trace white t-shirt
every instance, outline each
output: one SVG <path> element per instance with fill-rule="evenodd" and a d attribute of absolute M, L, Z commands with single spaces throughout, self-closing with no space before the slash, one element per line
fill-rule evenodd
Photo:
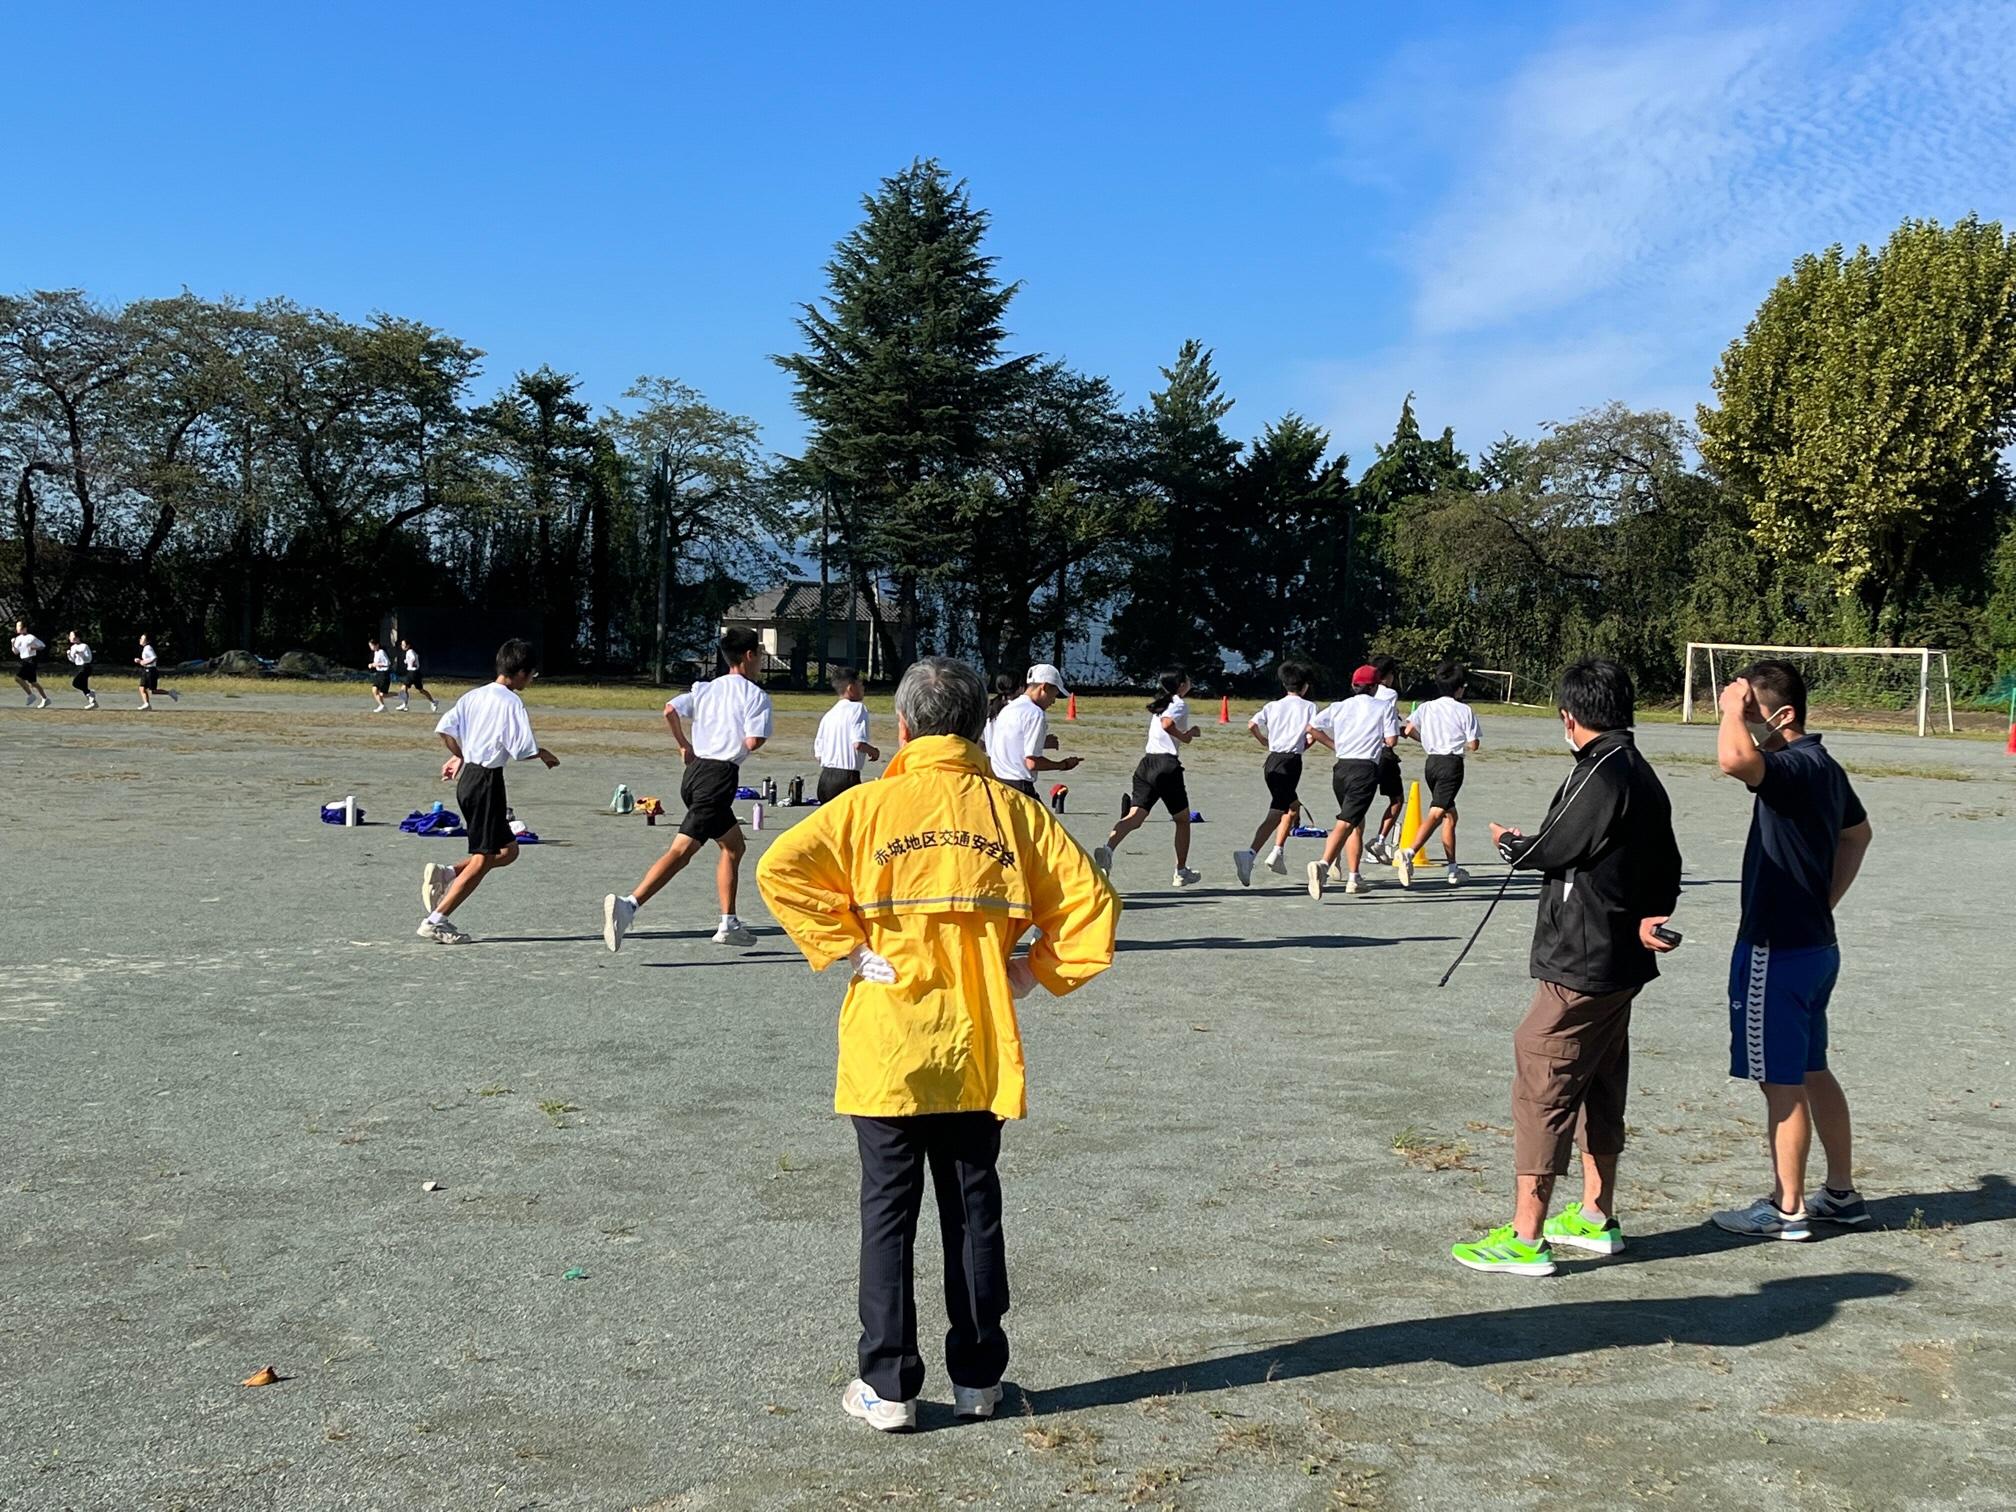
<path fill-rule="evenodd" d="M 1397 707 L 1397 688 L 1380 683 L 1374 685 L 1373 696 L 1382 702 Z"/>
<path fill-rule="evenodd" d="M 1411 717 L 1424 752 L 1430 755 L 1462 755 L 1470 741 L 1481 741 L 1481 731 L 1475 712 L 1460 699 L 1444 696 L 1422 704 Z"/>
<path fill-rule="evenodd" d="M 141 646 L 139 660 L 142 667 L 150 667 L 156 665 L 159 657 L 152 643 Z"/>
<path fill-rule="evenodd" d="M 416 649 L 409 647 L 404 654 L 404 666 L 406 671 L 411 672 L 418 671 L 420 660 Z"/>
<path fill-rule="evenodd" d="M 15 656 L 23 660 L 34 659 L 45 647 L 45 643 L 31 634 L 25 632 L 15 636 L 11 643 Z"/>
<path fill-rule="evenodd" d="M 374 671 L 389 671 L 391 665 L 389 657 L 382 647 L 373 652 L 371 666 Z"/>
<path fill-rule="evenodd" d="M 92 651 L 87 643 L 77 642 L 67 647 L 65 653 L 68 660 L 74 665 L 81 668 L 90 664 L 92 660 Z"/>
<path fill-rule="evenodd" d="M 862 770 L 865 754 L 856 747 L 870 742 L 868 713 L 863 702 L 842 698 L 823 717 L 817 729 L 814 744 L 815 758 L 823 768 L 858 771 Z"/>
<path fill-rule="evenodd" d="M 437 723 L 436 732 L 454 737 L 468 763 L 494 769 L 502 768 L 508 761 L 529 759 L 537 754 L 538 747 L 525 706 L 517 693 L 499 682 L 492 682 L 465 693 Z"/>
<path fill-rule="evenodd" d="M 1047 713 L 1033 702 L 1026 692 L 1002 708 L 986 732 L 987 752 L 994 776 L 1003 781 L 1014 782 L 1032 781 L 1035 774 L 1026 766 L 1026 758 L 1043 754 L 1047 738 Z"/>
<path fill-rule="evenodd" d="M 1317 716 L 1313 726 L 1332 737 L 1337 760 L 1377 760 L 1385 746 L 1387 737 L 1398 735 L 1399 725 L 1395 702 L 1368 695 L 1352 695 L 1332 704 Z"/>
<path fill-rule="evenodd" d="M 669 701 L 667 707 L 677 712 L 686 723 L 694 752 L 698 758 L 730 762 L 739 766 L 750 753 L 744 742 L 747 737 L 769 738 L 773 725 L 772 703 L 766 691 L 750 679 L 735 673 L 714 680 L 697 682 L 690 691 Z"/>
<path fill-rule="evenodd" d="M 1299 695 L 1289 694 L 1264 706 L 1249 720 L 1249 727 L 1258 731 L 1266 742 L 1271 753 L 1301 753 L 1305 750 L 1307 730 L 1320 713 L 1314 703 Z"/>
<path fill-rule="evenodd" d="M 1180 755 L 1182 747 L 1172 731 L 1164 728 L 1164 720 L 1172 721 L 1177 731 L 1186 730 L 1191 726 L 1186 701 L 1177 695 L 1160 713 L 1150 712 L 1146 748 L 1147 754 Z"/>

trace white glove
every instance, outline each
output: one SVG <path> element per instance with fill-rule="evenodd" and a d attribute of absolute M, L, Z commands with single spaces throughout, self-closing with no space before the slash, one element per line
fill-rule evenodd
<path fill-rule="evenodd" d="M 1011 990 L 1011 999 L 1018 1001 L 1026 997 L 1038 984 L 1032 967 L 1026 957 L 1013 957 L 1007 964 L 1007 976 Z"/>
<path fill-rule="evenodd" d="M 893 985 L 897 979 L 892 964 L 863 944 L 856 946 L 846 959 L 852 967 L 855 978 L 883 985 Z"/>

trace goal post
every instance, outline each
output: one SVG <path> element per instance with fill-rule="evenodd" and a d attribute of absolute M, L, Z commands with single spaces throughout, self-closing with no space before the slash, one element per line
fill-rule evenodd
<path fill-rule="evenodd" d="M 1705 672 L 1711 703 L 1718 699 L 1724 683 L 1723 672 L 1739 662 L 1761 657 L 1853 657 L 1894 659 L 1913 676 L 1917 735 L 1927 736 L 1931 721 L 1931 693 L 1934 680 L 1933 659 L 1938 663 L 1937 679 L 1942 690 L 1947 733 L 1955 733 L 1948 656 L 1946 650 L 1927 647 L 1865 647 L 1776 645 L 1708 642 L 1690 642 L 1686 644 L 1681 715 L 1683 723 L 1692 722 L 1697 665 Z M 1808 677 L 1810 695 L 1815 679 Z"/>
<path fill-rule="evenodd" d="M 1470 668 L 1467 674 L 1470 679 L 1491 679 L 1494 687 L 1500 689 L 1499 701 L 1509 703 L 1513 701 L 1513 672 L 1497 669 Z"/>

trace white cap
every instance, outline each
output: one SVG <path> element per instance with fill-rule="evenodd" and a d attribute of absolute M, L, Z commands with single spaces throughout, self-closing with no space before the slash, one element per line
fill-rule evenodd
<path fill-rule="evenodd" d="M 1060 695 L 1068 696 L 1069 691 L 1065 684 L 1060 670 L 1053 665 L 1045 663 L 1032 666 L 1025 677 L 1025 686 L 1033 686 L 1039 684 L 1047 684 L 1056 688 Z"/>

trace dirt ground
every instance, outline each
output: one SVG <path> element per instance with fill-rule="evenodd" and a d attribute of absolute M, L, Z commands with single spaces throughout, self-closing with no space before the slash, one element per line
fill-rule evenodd
<path fill-rule="evenodd" d="M 1173 892 L 1166 823 L 1130 839 L 1115 870 L 1128 901 L 1116 967 L 1073 999 L 1024 1004 L 1032 1115 L 1005 1139 L 1014 1360 L 1002 1419 L 955 1425 L 936 1351 L 935 1238 L 921 1236 L 926 1431 L 884 1439 L 838 1411 L 853 1366 L 856 1164 L 850 1132 L 830 1112 L 838 981 L 810 975 L 747 888 L 756 949 L 713 947 L 711 887 L 689 874 L 648 907 L 620 957 L 599 943 L 599 898 L 631 884 L 670 833 L 603 812 L 615 783 L 669 795 L 678 780 L 652 709 L 567 708 L 561 688 L 535 694 L 535 721 L 564 766 L 511 773 L 513 803 L 544 839 L 463 911 L 480 943 L 456 952 L 415 941 L 420 864 L 461 850 L 393 827 L 445 792 L 426 715 L 368 715 L 361 691 L 232 696 L 196 681 L 160 712 L 0 709 L 0 847 L 8 893 L 0 996 L 0 1506 L 10 1508 L 1535 1507 L 1570 1500 L 1662 1507 L 1983 1508 L 2016 1506 L 2016 1094 L 2008 956 L 2016 763 L 1993 744 L 1853 732 L 1831 740 L 1870 807 L 1878 841 L 1841 918 L 1846 965 L 1834 1012 L 1835 1061 L 1858 1114 L 1859 1176 L 1878 1224 L 1807 1245 L 1738 1242 L 1705 1220 L 1767 1187 L 1756 1091 L 1727 1077 L 1726 975 L 1748 798 L 1713 769 L 1711 727 L 1649 726 L 1641 736 L 1673 795 L 1686 863 L 1685 944 L 1639 1006 L 1622 1213 L 1631 1249 L 1536 1282 L 1462 1271 L 1446 1246 L 1509 1216 L 1509 1034 L 1524 1004 L 1533 886 L 1517 881 L 1448 989 L 1433 985 L 1497 891 L 1483 821 L 1536 819 L 1569 758 L 1549 720 L 1493 715 L 1464 793 L 1464 849 L 1476 878 L 1312 903 L 1289 876 L 1238 888 L 1229 860 L 1263 807 L 1257 747 L 1215 724 L 1189 754 L 1202 886 Z M 1104 707 L 1060 732 L 1089 762 L 1070 778 L 1069 824 L 1088 845 L 1104 836 L 1146 717 Z M 751 775 L 810 775 L 811 713 L 792 712 Z M 317 805 L 354 792 L 369 813 L 361 830 L 323 827 Z"/>

